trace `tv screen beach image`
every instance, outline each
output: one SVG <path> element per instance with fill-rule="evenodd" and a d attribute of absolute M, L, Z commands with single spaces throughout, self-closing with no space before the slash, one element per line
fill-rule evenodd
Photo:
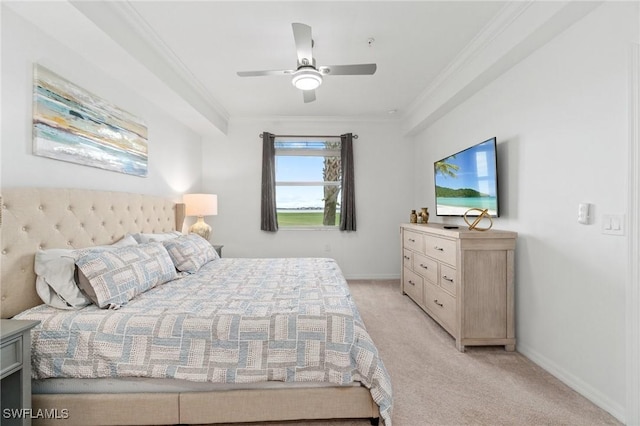
<path fill-rule="evenodd" d="M 434 163 L 436 194 L 436 214 L 440 216 L 462 216 L 470 209 L 488 209 L 488 213 L 492 216 L 498 216 L 497 181 L 496 162 L 495 139 L 490 139 Z M 480 211 L 469 212 L 469 216 L 478 216 Z"/>

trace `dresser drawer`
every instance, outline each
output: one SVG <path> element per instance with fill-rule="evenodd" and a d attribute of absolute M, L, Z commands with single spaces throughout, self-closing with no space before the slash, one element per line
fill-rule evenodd
<path fill-rule="evenodd" d="M 442 263 L 440 270 L 440 278 L 439 283 L 442 288 L 450 293 L 455 296 L 456 295 L 457 277 L 457 272 L 455 269 L 443 264 Z"/>
<path fill-rule="evenodd" d="M 3 377 L 22 365 L 22 335 L 5 343 L 4 343 L 0 349 L 0 377 Z"/>
<path fill-rule="evenodd" d="M 435 285 L 427 282 L 425 285 L 425 297 L 426 299 L 424 303 L 429 310 L 443 323 L 445 324 L 448 329 L 453 330 L 455 329 L 456 321 L 456 299 Z"/>
<path fill-rule="evenodd" d="M 438 263 L 432 259 L 422 255 L 418 254 L 414 254 L 413 259 L 413 271 L 414 271 L 433 283 L 437 283 L 438 275 Z"/>
<path fill-rule="evenodd" d="M 415 251 L 424 252 L 424 244 L 423 235 L 421 234 L 406 230 L 403 233 L 403 248 L 410 249 Z"/>
<path fill-rule="evenodd" d="M 404 277 L 403 284 L 404 292 L 408 295 L 415 301 L 420 304 L 424 303 L 423 302 L 423 291 L 424 285 L 422 277 L 410 270 L 404 267 Z"/>
<path fill-rule="evenodd" d="M 412 269 L 413 265 L 413 252 L 409 250 L 405 249 L 403 249 L 403 266 L 409 269 Z"/>
<path fill-rule="evenodd" d="M 456 265 L 456 241 L 429 235 L 424 235 L 425 243 L 425 253 L 430 256 L 436 259 L 451 265 Z"/>

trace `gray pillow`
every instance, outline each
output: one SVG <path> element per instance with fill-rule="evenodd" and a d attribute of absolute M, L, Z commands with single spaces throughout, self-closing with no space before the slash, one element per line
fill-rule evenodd
<path fill-rule="evenodd" d="M 78 287 L 75 277 L 75 260 L 79 250 L 67 249 L 49 249 L 37 251 L 35 255 L 34 270 L 36 274 L 36 292 L 45 304 L 61 309 L 79 309 L 91 303 L 90 299 L 85 296 Z M 94 246 L 80 251 L 99 250 L 112 250 L 122 246 L 138 245 L 132 237 L 128 236 L 109 246 Z"/>

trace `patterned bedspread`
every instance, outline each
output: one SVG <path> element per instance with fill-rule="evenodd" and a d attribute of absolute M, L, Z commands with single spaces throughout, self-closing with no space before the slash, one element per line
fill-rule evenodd
<path fill-rule="evenodd" d="M 223 258 L 206 264 L 198 273 L 166 283 L 140 295 L 118 310 L 104 310 L 92 305 L 78 311 L 65 311 L 42 305 L 21 313 L 15 318 L 40 320 L 41 324 L 32 331 L 32 361 L 34 378 L 66 377 L 85 378 L 126 376 L 133 377 L 173 378 L 224 383 L 243 383 L 267 381 L 304 382 L 330 382 L 341 386 L 359 381 L 370 390 L 386 424 L 391 425 L 392 393 L 390 379 L 376 348 L 367 332 L 338 265 L 333 259 L 317 258 L 250 259 Z"/>

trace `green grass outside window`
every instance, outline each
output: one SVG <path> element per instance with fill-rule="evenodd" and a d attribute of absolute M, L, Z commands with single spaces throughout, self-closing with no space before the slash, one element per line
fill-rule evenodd
<path fill-rule="evenodd" d="M 314 226 L 321 227 L 323 226 L 323 212 L 277 212 L 278 224 L 281 227 L 294 227 L 298 226 L 303 227 L 310 227 Z M 335 226 L 339 226 L 340 220 L 340 214 L 337 212 Z"/>

